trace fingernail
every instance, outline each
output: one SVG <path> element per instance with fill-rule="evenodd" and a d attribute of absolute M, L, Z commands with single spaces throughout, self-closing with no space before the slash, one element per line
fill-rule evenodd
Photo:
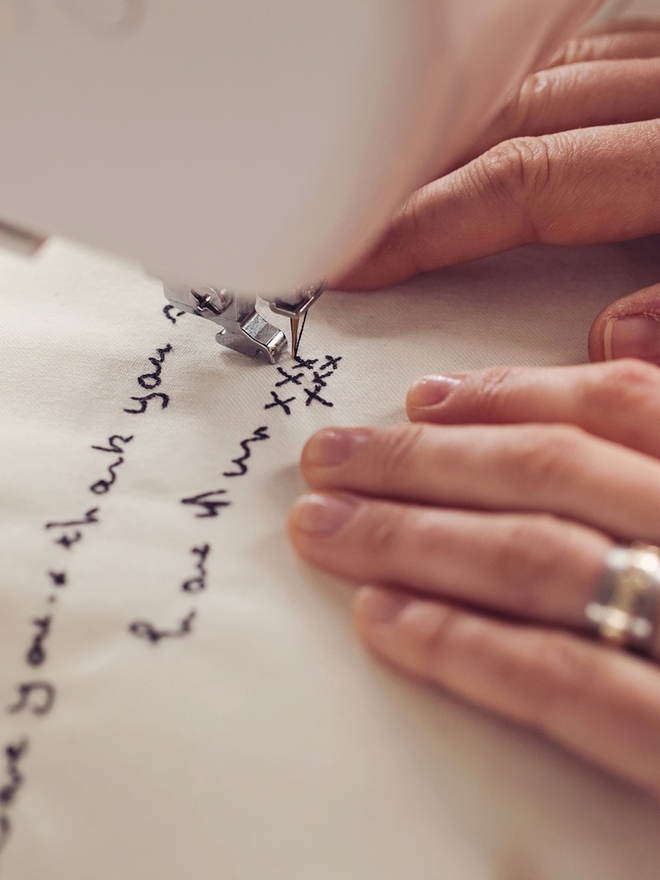
<path fill-rule="evenodd" d="M 315 434 L 308 442 L 304 450 L 303 456 L 306 463 L 319 466 L 336 466 L 345 462 L 352 456 L 358 447 L 366 442 L 368 438 L 368 432 L 356 430 L 326 429 Z"/>
<path fill-rule="evenodd" d="M 452 376 L 444 375 L 431 375 L 420 378 L 409 390 L 407 399 L 409 406 L 421 408 L 440 404 L 461 384 L 461 380 Z"/>
<path fill-rule="evenodd" d="M 660 360 L 660 317 L 644 316 L 640 315 L 610 319 L 605 330 L 605 356 L 606 360 L 628 357 L 632 357 L 656 363 Z"/>
<path fill-rule="evenodd" d="M 391 623 L 409 603 L 411 599 L 400 594 L 369 587 L 359 590 L 359 606 L 361 614 L 369 622 L 375 624 Z"/>
<path fill-rule="evenodd" d="M 338 531 L 351 517 L 355 512 L 359 503 L 354 499 L 343 497 L 315 494 L 301 496 L 295 504 L 291 512 L 291 519 L 299 529 L 313 535 L 322 535 L 329 536 Z"/>

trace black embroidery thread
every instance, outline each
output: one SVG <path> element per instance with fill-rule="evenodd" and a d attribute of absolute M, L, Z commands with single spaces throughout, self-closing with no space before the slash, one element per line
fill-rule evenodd
<path fill-rule="evenodd" d="M 62 586 L 66 586 L 66 572 L 57 572 L 49 571 L 48 573 L 53 582 L 54 586 L 58 587 Z"/>
<path fill-rule="evenodd" d="M 55 689 L 53 685 L 48 682 L 42 681 L 35 681 L 22 684 L 16 686 L 19 693 L 19 700 L 15 705 L 8 707 L 7 711 L 12 714 L 20 712 L 29 707 L 33 714 L 41 716 L 49 713 L 53 706 L 55 699 Z M 40 702 L 30 705 L 30 699 L 33 692 L 42 692 L 42 697 Z"/>
<path fill-rule="evenodd" d="M 331 402 L 326 400 L 319 395 L 319 391 L 321 390 L 321 386 L 317 384 L 312 390 L 304 389 L 304 391 L 307 396 L 306 406 L 310 406 L 312 402 L 316 400 L 323 405 L 327 407 L 332 407 L 335 405 Z"/>
<path fill-rule="evenodd" d="M 84 519 L 64 522 L 50 522 L 45 525 L 46 530 L 53 528 L 66 528 L 75 526 L 79 526 L 100 522 L 96 516 L 100 508 L 94 508 L 87 511 L 84 515 Z"/>
<path fill-rule="evenodd" d="M 76 531 L 71 539 L 66 533 L 54 542 L 60 544 L 66 549 L 70 549 L 73 545 L 82 540 L 83 536 L 81 532 Z"/>
<path fill-rule="evenodd" d="M 264 406 L 265 410 L 271 409 L 275 407 L 281 407 L 287 415 L 291 415 L 291 409 L 289 404 L 297 398 L 291 397 L 285 400 L 280 399 L 276 392 L 272 391 L 270 393 L 274 401 Z"/>
<path fill-rule="evenodd" d="M 182 317 L 186 313 L 183 311 L 177 311 L 175 318 L 169 313 L 176 308 L 170 304 L 164 307 L 162 311 L 166 318 L 174 324 L 176 324 L 178 318 Z"/>
<path fill-rule="evenodd" d="M 306 323 L 307 317 L 309 312 L 307 310 L 303 316 L 302 324 L 299 331 L 296 348 L 299 350 Z"/>
<path fill-rule="evenodd" d="M 124 412 L 131 414 L 142 414 L 147 410 L 148 402 L 156 398 L 161 398 L 161 409 L 164 409 L 168 407 L 170 400 L 169 396 L 164 393 L 156 392 L 151 394 L 140 397 L 131 397 L 130 399 L 140 403 L 140 409 L 130 409 L 124 408 Z"/>
<path fill-rule="evenodd" d="M 333 375 L 332 371 L 320 374 L 316 369 L 313 373 L 313 382 L 321 388 L 327 387 L 327 382 L 324 380 Z"/>
<path fill-rule="evenodd" d="M 15 745 L 11 744 L 5 747 L 5 752 L 7 771 L 9 778 L 9 782 L 0 788 L 0 803 L 7 806 L 11 804 L 24 781 L 24 777 L 19 769 L 19 761 L 26 753 L 29 743 L 26 737 Z"/>
<path fill-rule="evenodd" d="M 147 359 L 153 366 L 155 370 L 151 373 L 146 373 L 139 376 L 137 380 L 140 386 L 147 390 L 152 390 L 160 385 L 162 381 L 161 376 L 162 366 L 164 362 L 166 354 L 172 351 L 172 346 L 169 344 L 161 349 L 156 349 L 158 356 L 157 358 L 151 357 Z"/>
<path fill-rule="evenodd" d="M 222 476 L 229 477 L 235 477 L 244 475 L 249 470 L 245 463 L 251 456 L 250 444 L 264 440 L 271 439 L 266 432 L 268 429 L 267 425 L 256 429 L 251 437 L 245 440 L 241 441 L 240 445 L 244 452 L 242 456 L 233 460 L 232 463 L 236 465 L 238 469 L 237 471 L 224 472 Z"/>
<path fill-rule="evenodd" d="M 297 363 L 302 367 L 309 370 L 313 369 L 318 362 L 318 358 L 306 360 L 297 356 L 293 359 Z"/>
<path fill-rule="evenodd" d="M 339 362 L 343 359 L 341 356 L 333 357 L 329 355 L 325 355 L 326 359 L 326 363 L 322 364 L 319 368 L 319 371 L 328 370 L 326 369 L 331 368 L 335 372 L 338 368 Z"/>
<path fill-rule="evenodd" d="M 184 582 L 182 588 L 184 591 L 193 593 L 200 592 L 206 588 L 206 577 L 207 573 L 205 565 L 206 560 L 211 548 L 207 543 L 200 547 L 193 547 L 190 552 L 199 557 L 196 565 L 199 575 Z"/>
<path fill-rule="evenodd" d="M 124 458 L 120 456 L 113 464 L 109 465 L 108 470 L 110 474 L 110 480 L 105 480 L 101 479 L 89 487 L 90 491 L 98 495 L 107 493 L 115 482 L 116 480 L 116 476 L 115 469 L 124 463 Z"/>
<path fill-rule="evenodd" d="M 157 644 L 161 639 L 182 637 L 192 632 L 192 622 L 196 615 L 196 611 L 192 610 L 186 617 L 181 620 L 178 629 L 174 630 L 157 630 L 152 624 L 147 621 L 135 621 L 128 626 L 129 631 L 136 636 L 147 640 L 153 644 Z"/>
<path fill-rule="evenodd" d="M 275 383 L 275 387 L 282 387 L 290 382 L 296 385 L 300 386 L 301 384 L 300 380 L 304 375 L 303 371 L 294 375 L 287 373 L 282 367 L 277 367 L 277 371 L 284 377 L 282 381 Z"/>
<path fill-rule="evenodd" d="M 117 440 L 124 444 L 128 443 L 134 439 L 133 435 L 128 437 L 124 437 L 115 434 L 108 438 L 108 447 L 98 446 L 94 445 L 90 448 L 104 452 L 113 453 L 120 455 L 124 454 L 124 449 L 117 444 Z"/>
<path fill-rule="evenodd" d="M 33 666 L 39 666 L 46 660 L 46 653 L 43 647 L 43 643 L 49 634 L 52 618 L 50 615 L 43 618 L 33 618 L 32 622 L 37 628 L 37 632 L 33 639 L 32 644 L 26 656 L 27 662 Z"/>
<path fill-rule="evenodd" d="M 196 513 L 196 518 L 209 518 L 218 516 L 218 509 L 230 506 L 232 502 L 224 500 L 211 500 L 211 496 L 218 495 L 225 495 L 227 490 L 219 489 L 200 494 L 190 498 L 182 499 L 181 503 L 187 505 L 197 505 L 204 508 L 206 513 Z"/>

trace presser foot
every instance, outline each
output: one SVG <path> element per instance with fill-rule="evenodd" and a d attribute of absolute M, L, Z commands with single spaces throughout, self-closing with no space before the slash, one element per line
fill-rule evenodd
<path fill-rule="evenodd" d="M 164 284 L 165 298 L 176 308 L 212 321 L 220 327 L 214 338 L 219 344 L 250 357 L 260 359 L 271 364 L 275 364 L 287 349 L 287 341 L 283 332 L 265 320 L 256 310 L 256 298 L 227 290 L 205 286 L 193 289 L 180 285 Z M 292 357 L 296 356 L 299 337 L 298 329 L 301 318 L 306 318 L 309 309 L 318 299 L 327 287 L 325 283 L 292 291 L 288 298 L 278 298 L 269 305 L 274 313 L 289 318 L 292 332 Z"/>
<path fill-rule="evenodd" d="M 275 326 L 267 322 L 256 310 L 256 298 L 239 295 L 225 289 L 206 287 L 192 289 L 177 285 L 164 285 L 165 296 L 172 305 L 181 310 L 212 321 L 220 327 L 214 338 L 219 344 L 249 357 L 262 360 L 270 364 L 275 364 L 287 349 L 287 341 L 284 333 Z"/>

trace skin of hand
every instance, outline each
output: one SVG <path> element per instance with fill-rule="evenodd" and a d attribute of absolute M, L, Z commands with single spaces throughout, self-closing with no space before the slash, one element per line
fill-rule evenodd
<path fill-rule="evenodd" d="M 313 492 L 298 500 L 290 515 L 289 530 L 295 549 L 308 563 L 355 583 L 354 620 L 361 638 L 377 657 L 399 670 L 542 733 L 576 753 L 660 797 L 660 664 L 660 636 L 654 646 L 654 661 L 600 643 L 587 633 L 585 610 L 604 571 L 604 554 L 614 544 L 635 540 L 660 544 L 660 368 L 627 358 L 610 363 L 556 368 L 496 368 L 452 376 L 425 376 L 410 389 L 407 402 L 410 423 L 391 427 L 326 429 L 307 441 L 301 469 Z"/>
<path fill-rule="evenodd" d="M 531 74 L 453 170 L 414 193 L 397 212 L 384 236 L 358 266 L 330 286 L 350 290 L 365 290 L 393 285 L 419 273 L 482 257 L 522 245 L 536 243 L 579 245 L 626 240 L 660 233 L 660 21 L 628 21 L 580 36 L 564 45 L 541 69 Z M 590 357 L 594 362 L 631 356 L 660 364 L 660 287 L 660 283 L 611 304 L 596 318 L 589 339 Z"/>

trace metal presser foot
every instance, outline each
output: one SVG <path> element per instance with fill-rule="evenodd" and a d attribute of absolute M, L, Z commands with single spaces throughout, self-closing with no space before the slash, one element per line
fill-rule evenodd
<path fill-rule="evenodd" d="M 224 289 L 210 287 L 188 288 L 182 285 L 164 284 L 165 297 L 176 308 L 212 321 L 220 327 L 214 339 L 220 344 L 250 357 L 274 364 L 287 349 L 287 341 L 283 332 L 265 320 L 256 310 L 256 297 L 243 295 Z M 295 291 L 292 297 L 293 303 L 279 298 L 270 305 L 275 313 L 288 317 L 291 321 L 293 357 L 296 353 L 300 318 L 306 314 L 309 308 L 319 297 L 325 288 L 324 284 Z"/>

